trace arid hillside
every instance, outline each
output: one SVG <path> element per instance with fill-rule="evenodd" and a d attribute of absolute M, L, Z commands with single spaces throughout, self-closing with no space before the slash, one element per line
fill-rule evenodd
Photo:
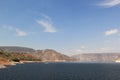
<path fill-rule="evenodd" d="M 60 53 L 56 51 L 51 49 L 39 50 L 35 50 L 31 48 L 21 47 L 8 46 L 4 46 L 2 47 L 1 45 L 0 50 L 1 50 L 7 53 L 12 53 L 9 55 L 16 57 L 21 60 L 30 60 L 39 59 L 43 61 L 52 61 L 55 62 L 53 61 L 57 62 L 70 61 L 73 60 L 68 56 Z"/>
<path fill-rule="evenodd" d="M 71 61 L 72 59 L 70 57 L 60 53 L 54 50 L 50 49 L 47 49 L 43 50 L 37 50 L 37 53 L 35 53 L 36 56 L 40 58 L 44 61 L 63 61 L 61 62 L 66 61 Z"/>

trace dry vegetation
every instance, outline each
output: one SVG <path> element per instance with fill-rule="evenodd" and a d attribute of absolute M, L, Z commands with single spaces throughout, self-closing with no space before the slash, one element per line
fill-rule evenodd
<path fill-rule="evenodd" d="M 0 65 L 11 65 L 11 62 L 15 62 L 26 61 L 41 61 L 41 59 L 36 57 L 37 56 L 31 55 L 33 54 L 23 53 L 11 53 L 5 52 L 2 50 L 0 50 Z"/>

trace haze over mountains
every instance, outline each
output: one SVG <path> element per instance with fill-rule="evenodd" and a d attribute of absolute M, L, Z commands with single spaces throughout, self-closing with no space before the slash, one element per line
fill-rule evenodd
<path fill-rule="evenodd" d="M 8 46 L 0 46 L 0 50 L 4 50 L 6 52 L 11 52 L 22 53 L 26 53 L 31 54 L 37 57 L 38 58 L 42 59 L 42 61 L 70 61 L 85 62 L 115 62 L 120 61 L 120 53 L 89 53 L 85 54 L 84 52 L 84 54 L 80 54 L 71 56 L 71 57 L 60 53 L 54 50 L 50 49 L 41 50 L 37 50 L 30 48 L 22 47 Z"/>
<path fill-rule="evenodd" d="M 74 55 L 71 57 L 73 58 L 77 61 L 82 62 L 115 62 L 120 61 L 120 53 L 90 53 L 86 54 L 82 54 Z"/>

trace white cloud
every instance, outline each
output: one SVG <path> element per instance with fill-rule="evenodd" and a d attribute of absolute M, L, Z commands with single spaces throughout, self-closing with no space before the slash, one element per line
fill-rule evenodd
<path fill-rule="evenodd" d="M 112 49 L 113 51 L 113 48 L 111 47 L 104 47 L 100 49 L 102 52 L 111 52 Z"/>
<path fill-rule="evenodd" d="M 3 25 L 2 28 L 9 30 L 13 30 L 14 29 L 13 26 Z"/>
<path fill-rule="evenodd" d="M 42 15 L 44 18 L 45 19 L 37 20 L 37 23 L 45 28 L 44 32 L 46 32 L 53 33 L 58 31 L 54 28 L 52 21 L 50 17 L 45 15 L 44 16 Z"/>
<path fill-rule="evenodd" d="M 120 4 L 120 0 L 105 0 L 105 1 L 97 5 L 100 5 L 98 6 L 109 7 L 113 7 Z"/>
<path fill-rule="evenodd" d="M 50 21 L 52 21 L 50 17 L 42 13 L 40 14 L 46 19 Z"/>
<path fill-rule="evenodd" d="M 68 53 L 69 54 L 72 56 L 73 55 L 81 54 L 85 52 L 81 49 L 77 49 L 75 50 L 69 50 Z"/>
<path fill-rule="evenodd" d="M 95 53 L 111 53 L 116 52 L 118 47 L 116 48 L 112 46 L 105 46 L 103 47 L 99 48 L 101 47 L 97 48 L 95 48 L 89 49 L 91 48 L 87 49 L 78 49 L 70 50 L 72 49 L 64 51 L 63 53 L 68 54 L 71 56 L 72 55 L 83 54 L 90 53 L 88 54 Z M 119 52 L 119 49 L 118 50 Z"/>
<path fill-rule="evenodd" d="M 107 30 L 105 33 L 106 36 L 112 35 L 118 33 L 118 29 L 110 29 L 112 30 Z"/>
<path fill-rule="evenodd" d="M 81 46 L 81 49 L 85 49 L 85 46 Z"/>
<path fill-rule="evenodd" d="M 75 52 L 80 53 L 83 51 L 80 49 L 77 50 L 75 50 Z"/>
<path fill-rule="evenodd" d="M 16 31 L 17 35 L 22 37 L 23 36 L 27 36 L 27 33 L 19 29 L 14 30 Z"/>
<path fill-rule="evenodd" d="M 10 31 L 14 32 L 18 35 L 16 36 L 24 37 L 22 36 L 27 36 L 28 34 L 20 29 L 12 26 L 7 25 L 3 25 L 2 28 L 3 28 Z"/>

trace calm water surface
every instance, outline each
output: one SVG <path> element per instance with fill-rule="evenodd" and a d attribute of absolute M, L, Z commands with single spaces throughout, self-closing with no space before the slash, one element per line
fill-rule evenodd
<path fill-rule="evenodd" d="M 0 69 L 0 80 L 120 80 L 120 64 L 111 63 L 107 64 L 103 63 L 51 63 L 47 64 L 43 63 L 29 63 L 25 64 L 19 65 L 9 67 L 4 69 Z"/>

